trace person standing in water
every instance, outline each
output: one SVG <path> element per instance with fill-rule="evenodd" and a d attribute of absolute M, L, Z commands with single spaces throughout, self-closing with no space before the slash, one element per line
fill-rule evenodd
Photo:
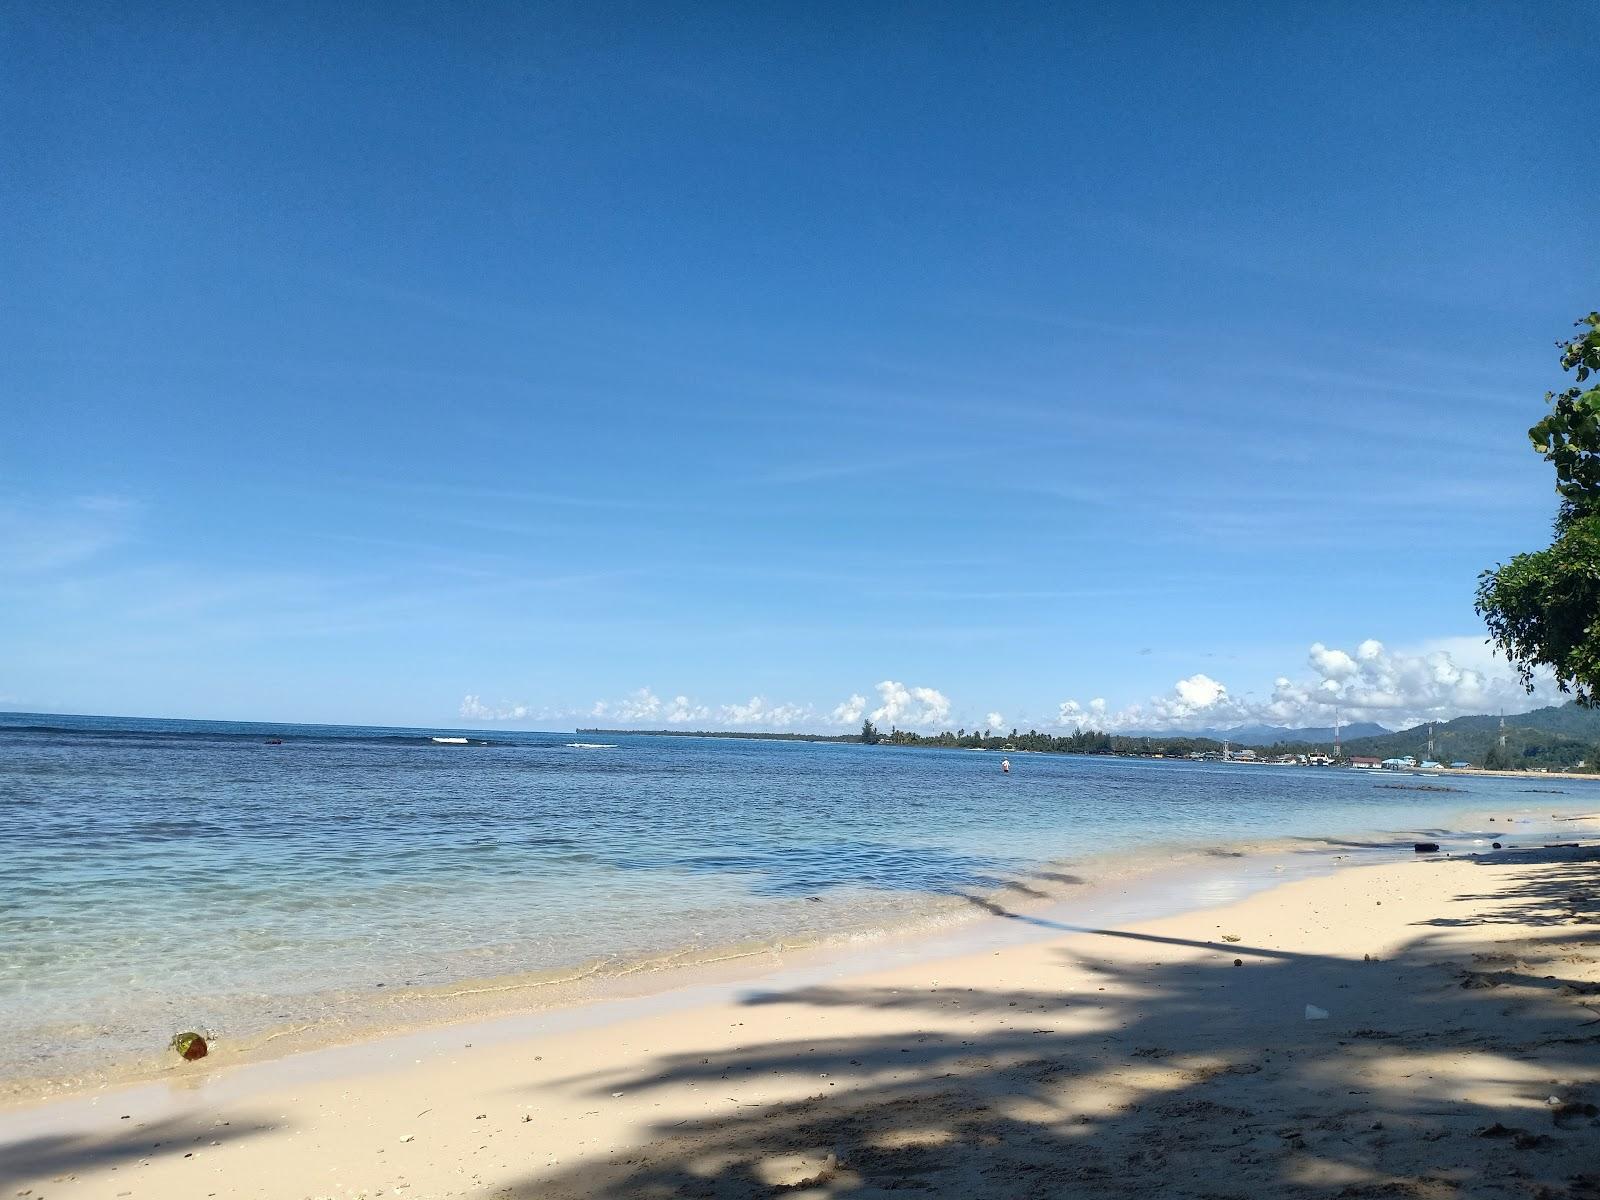
<path fill-rule="evenodd" d="M 1010 768 L 1009 759 L 1002 759 L 1001 769 L 1003 773 L 1010 773 Z"/>

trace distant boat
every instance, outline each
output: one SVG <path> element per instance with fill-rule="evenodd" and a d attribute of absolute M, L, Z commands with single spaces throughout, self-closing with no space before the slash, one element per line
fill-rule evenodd
<path fill-rule="evenodd" d="M 432 742 L 442 744 L 459 744 L 463 745 L 468 744 L 468 739 L 464 737 L 431 737 Z"/>
<path fill-rule="evenodd" d="M 284 744 L 282 738 L 271 738 L 266 740 L 264 744 L 269 745 L 280 745 Z"/>

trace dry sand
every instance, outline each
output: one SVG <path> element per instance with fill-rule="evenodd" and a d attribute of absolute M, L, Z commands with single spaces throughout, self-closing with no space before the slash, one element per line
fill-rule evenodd
<path fill-rule="evenodd" d="M 1036 942 L 847 978 L 834 984 L 643 1016 L 596 1027 L 473 1048 L 467 1025 L 456 1050 L 333 1077 L 242 1089 L 110 1091 L 29 1125 L 26 1112 L 0 1119 L 0 1196 L 39 1200 L 219 1197 L 860 1197 L 1255 1196 L 1600 1198 L 1600 851 L 1513 851 L 1489 858 L 1385 862 L 1291 883 L 1233 905 L 1111 930 L 1044 929 Z"/>

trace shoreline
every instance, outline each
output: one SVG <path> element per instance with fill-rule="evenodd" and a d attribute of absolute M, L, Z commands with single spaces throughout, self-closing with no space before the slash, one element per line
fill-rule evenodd
<path fill-rule="evenodd" d="M 1600 1036 L 1588 1028 L 1600 986 L 1595 890 L 1600 852 L 1533 849 L 1478 857 L 1386 856 L 1334 867 L 1332 847 L 1315 856 L 1326 869 L 1262 886 L 1155 916 L 1121 921 L 1114 905 L 1069 922 L 1030 909 L 967 927 L 968 940 L 943 957 L 916 953 L 783 971 L 629 1001 L 437 1029 L 0 1113 L 0 1182 L 51 1196 L 515 1196 L 783 1195 L 803 1185 L 890 1186 L 909 1175 L 934 1179 L 935 1194 L 1016 1196 L 1041 1176 L 1098 1197 L 1150 1176 L 1149 1146 L 1212 1166 L 1193 1176 L 1196 1196 L 1237 1188 L 1263 1171 L 1352 1195 L 1456 1195 L 1426 1181 L 1473 1171 L 1521 1171 L 1544 1186 L 1561 1186 L 1581 1168 L 1597 1123 L 1586 1106 L 1600 1098 Z M 1473 1135 L 1477 1128 L 1507 1129 L 1505 1152 Z M 1540 1153 L 1510 1153 L 1516 1137 Z M 1127 1162 L 1101 1147 L 1127 1145 Z"/>
<path fill-rule="evenodd" d="M 792 972 L 837 973 L 864 967 L 877 958 L 950 954 L 995 937 L 1003 918 L 1097 911 L 1126 896 L 1135 910 L 1153 916 L 1183 906 L 1183 897 L 1254 872 L 1258 887 L 1339 867 L 1331 858 L 1370 852 L 1370 845 L 1309 847 L 1293 841 L 1238 842 L 1227 850 L 1178 844 L 1156 845 L 1136 854 L 1120 849 L 1046 864 L 987 889 L 914 897 L 891 924 L 834 925 L 817 937 L 673 948 L 635 958 L 588 960 L 537 971 L 453 980 L 443 984 L 385 987 L 382 993 L 342 993 L 349 1007 L 341 1014 L 229 1038 L 205 1029 L 211 1053 L 198 1063 L 183 1063 L 162 1046 L 116 1058 L 99 1071 L 11 1077 L 0 1082 L 0 1115 L 128 1087 L 164 1083 L 203 1084 L 227 1072 L 266 1066 L 297 1056 L 361 1050 L 363 1046 L 453 1029 L 537 1021 L 604 1006 L 646 1003 L 680 991 L 732 987 Z M 1267 857 L 1293 862 L 1297 870 L 1283 874 L 1271 871 Z"/>
<path fill-rule="evenodd" d="M 1485 809 L 1453 813 L 1448 830 L 1368 831 L 1349 836 L 1271 838 L 1204 847 L 1184 842 L 1152 843 L 1135 852 L 1124 847 L 1044 864 L 992 887 L 912 897 L 887 925 L 880 912 L 865 924 L 834 923 L 817 936 L 670 948 L 633 958 L 595 959 L 509 975 L 458 978 L 442 983 L 329 994 L 344 1011 L 231 1037 L 203 1027 L 212 1051 L 198 1063 L 182 1062 L 161 1046 L 115 1057 L 98 1069 L 0 1079 L 0 1116 L 124 1088 L 166 1083 L 201 1087 L 229 1072 L 264 1067 L 298 1056 L 361 1051 L 371 1045 L 452 1030 L 506 1025 L 527 1033 L 531 1023 L 611 1006 L 647 1005 L 680 992 L 701 993 L 782 976 L 833 975 L 866 970 L 885 957 L 902 960 L 947 957 L 987 944 L 1011 944 L 1019 927 L 1103 913 L 1123 921 L 1152 919 L 1207 907 L 1218 895 L 1238 895 L 1360 865 L 1367 855 L 1410 855 L 1414 837 L 1443 839 L 1445 854 L 1487 851 L 1491 838 L 1508 834 Z M 1525 809 L 1517 818 L 1526 824 L 1588 821 L 1587 814 L 1538 816 Z M 1523 835 L 1534 840 L 1573 836 L 1572 832 L 1528 828 Z"/>

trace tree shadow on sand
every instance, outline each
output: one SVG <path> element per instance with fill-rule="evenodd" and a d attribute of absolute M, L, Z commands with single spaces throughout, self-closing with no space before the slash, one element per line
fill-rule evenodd
<path fill-rule="evenodd" d="M 193 1155 L 203 1160 L 208 1148 L 273 1130 L 277 1126 L 262 1122 L 216 1124 L 188 1117 L 132 1125 L 107 1117 L 117 1127 L 104 1134 L 75 1134 L 49 1135 L 0 1144 L 0 1190 L 32 1183 L 31 1193 L 41 1199 L 50 1193 L 49 1182 L 93 1169 L 123 1167 L 162 1157 Z M 130 1174 L 128 1187 L 134 1187 L 134 1177 Z"/>
<path fill-rule="evenodd" d="M 647 1074 L 599 1073 L 578 1080 L 599 1098 L 620 1090 L 682 1100 L 690 1088 L 708 1116 L 658 1125 L 647 1145 L 511 1188 L 515 1198 L 820 1197 L 1184 1197 L 1527 1197 L 1545 1200 L 1600 1198 L 1600 1013 L 1587 1008 L 1584 990 L 1595 977 L 1595 930 L 1539 931 L 1512 945 L 1520 965 L 1514 976 L 1478 986 L 1487 966 L 1444 931 L 1425 931 L 1383 962 L 1109 930 L 1059 949 L 1059 989 L 818 987 L 748 997 L 749 1006 L 793 1006 L 794 1027 L 813 1033 L 717 1053 L 663 1056 Z M 894 1014 L 893 1032 L 829 1037 L 823 1014 L 841 1009 Z M 1157 962 L 1096 957 L 1111 941 L 1142 940 L 1160 953 Z M 1326 1020 L 1306 1020 L 1307 1004 L 1329 1010 Z"/>
<path fill-rule="evenodd" d="M 1546 846 L 1504 850 L 1471 860 L 1479 866 L 1537 866 L 1543 868 L 1521 880 L 1511 892 L 1463 893 L 1458 899 L 1471 902 L 1486 902 L 1494 906 L 1488 911 L 1478 911 L 1468 918 L 1442 915 L 1425 923 L 1440 927 L 1506 924 L 1543 927 L 1556 926 L 1594 926 L 1589 935 L 1600 940 L 1600 846 Z"/>

